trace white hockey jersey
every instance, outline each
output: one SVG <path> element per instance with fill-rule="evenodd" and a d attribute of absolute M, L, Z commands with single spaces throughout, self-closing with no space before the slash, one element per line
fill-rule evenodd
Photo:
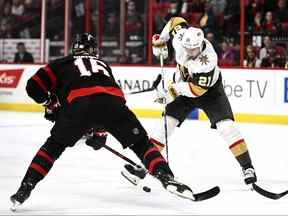
<path fill-rule="evenodd" d="M 217 64 L 218 58 L 216 53 L 212 45 L 208 40 L 204 39 L 203 47 L 200 54 L 194 59 L 186 53 L 185 49 L 181 44 L 181 42 L 184 32 L 187 31 L 188 26 L 186 21 L 180 17 L 172 17 L 162 31 L 160 35 L 160 38 L 165 41 L 172 40 L 172 44 L 175 52 L 175 56 L 177 64 L 177 69 L 174 75 L 174 81 L 176 82 L 174 86 L 178 94 L 190 97 L 198 97 L 202 95 L 211 87 L 216 83 L 219 77 L 220 70 Z"/>

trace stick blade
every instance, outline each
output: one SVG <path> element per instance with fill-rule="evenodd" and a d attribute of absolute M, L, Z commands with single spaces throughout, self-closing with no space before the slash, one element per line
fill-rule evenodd
<path fill-rule="evenodd" d="M 288 194 L 288 191 L 285 191 L 281 193 L 275 193 L 265 190 L 259 186 L 254 183 L 253 182 L 252 186 L 254 190 L 263 196 L 264 196 L 271 199 L 276 200 L 277 200 Z"/>
<path fill-rule="evenodd" d="M 220 188 L 217 186 L 214 187 L 206 191 L 200 193 L 194 194 L 195 200 L 196 201 L 201 201 L 209 199 L 219 194 L 220 192 Z"/>

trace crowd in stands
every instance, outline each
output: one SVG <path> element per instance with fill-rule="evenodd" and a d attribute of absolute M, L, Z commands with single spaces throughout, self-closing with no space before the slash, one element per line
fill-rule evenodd
<path fill-rule="evenodd" d="M 243 64 L 244 67 L 264 67 L 283 68 L 288 61 L 287 53 L 288 47 L 288 0 L 243 0 L 245 3 L 245 32 L 244 62 L 240 62 L 240 1 L 216 0 L 153 0 L 153 33 L 159 33 L 170 18 L 174 16 L 182 16 L 188 21 L 190 25 L 202 28 L 206 37 L 214 46 L 219 58 L 219 66 L 238 66 Z M 0 0 L 0 38 L 40 38 L 40 33 L 41 1 L 37 0 Z M 145 57 L 139 55 L 147 55 L 146 49 L 147 43 L 147 1 L 139 0 L 126 0 L 126 12 L 125 35 L 127 41 L 138 43 L 141 40 L 144 44 L 139 46 L 141 50 L 133 60 L 129 59 L 117 59 L 117 61 L 124 63 L 132 62 L 135 63 L 145 63 Z M 64 0 L 47 0 L 48 15 L 47 22 L 48 28 L 46 31 L 49 39 L 56 40 L 63 40 L 64 35 L 63 28 L 63 11 Z M 105 40 L 119 40 L 120 28 L 119 21 L 120 0 L 104 0 L 105 19 L 103 25 L 103 35 Z M 79 17 L 84 17 L 83 1 L 79 0 L 73 0 L 74 10 L 72 19 Z M 83 31 L 83 20 L 73 21 L 75 25 L 74 30 Z M 176 64 L 173 56 L 168 60 L 168 64 Z M 93 21 L 97 22 L 94 17 Z"/>

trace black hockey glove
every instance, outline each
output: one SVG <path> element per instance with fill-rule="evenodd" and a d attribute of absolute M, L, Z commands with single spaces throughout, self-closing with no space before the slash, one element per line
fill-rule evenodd
<path fill-rule="evenodd" d="M 102 129 L 100 130 L 90 129 L 89 133 L 90 133 L 87 137 L 86 141 L 84 142 L 89 146 L 91 146 L 94 150 L 98 150 L 100 149 L 106 144 L 107 136 L 108 135 L 106 131 Z M 91 131 L 92 130 L 92 133 L 91 132 Z"/>
<path fill-rule="evenodd" d="M 55 94 L 51 94 L 50 93 L 49 98 L 45 104 L 43 105 L 45 110 L 44 118 L 52 122 L 53 122 L 57 119 L 56 118 L 61 106 L 57 97 Z"/>

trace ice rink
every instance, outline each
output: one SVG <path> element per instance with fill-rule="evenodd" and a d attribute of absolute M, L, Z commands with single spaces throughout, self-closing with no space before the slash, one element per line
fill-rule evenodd
<path fill-rule="evenodd" d="M 185 121 L 181 128 L 177 129 L 169 141 L 169 163 L 176 177 L 181 181 L 191 186 L 196 193 L 217 185 L 221 188 L 220 194 L 214 198 L 197 203 L 179 198 L 165 191 L 155 179 L 149 177 L 142 183 L 152 187 L 151 193 L 147 193 L 132 185 L 119 174 L 126 162 L 104 149 L 95 151 L 80 140 L 73 148 L 68 148 L 56 162 L 46 178 L 37 185 L 30 197 L 19 209 L 15 215 L 85 215 L 89 214 L 98 215 L 140 215 L 177 215 L 181 214 L 198 215 L 288 215 L 288 196 L 276 201 L 263 197 L 255 192 L 249 190 L 243 181 L 241 170 L 229 149 L 219 136 L 215 130 L 211 130 L 208 121 Z M 35 154 L 48 137 L 52 124 L 44 119 L 42 113 L 28 113 L 0 112 L 0 134 L 1 138 L 0 159 L 0 215 L 14 215 L 9 210 L 10 204 L 9 197 L 17 190 L 26 170 Z M 288 125 L 274 125 L 248 124 L 240 123 L 239 127 L 248 145 L 258 178 L 258 183 L 264 188 L 278 193 L 288 189 L 288 146 L 287 141 Z M 122 150 L 120 144 L 113 138 L 109 136 L 107 144 L 137 162 L 139 162 L 131 150 Z M 152 130 L 156 122 L 161 123 L 159 119 L 140 119 L 148 132 Z"/>

